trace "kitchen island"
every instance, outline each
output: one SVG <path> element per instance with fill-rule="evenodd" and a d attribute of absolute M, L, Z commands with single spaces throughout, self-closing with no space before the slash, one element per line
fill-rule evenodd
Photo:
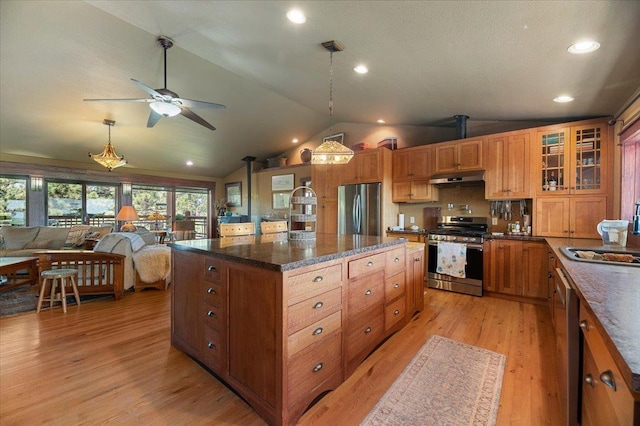
<path fill-rule="evenodd" d="M 383 340 L 404 326 L 418 307 L 415 288 L 424 284 L 422 278 L 406 280 L 406 241 L 382 237 L 321 235 L 313 242 L 298 242 L 254 236 L 235 240 L 229 238 L 172 242 L 172 344 L 192 357 L 236 391 L 271 425 L 294 424 L 314 399 L 340 385 Z"/>

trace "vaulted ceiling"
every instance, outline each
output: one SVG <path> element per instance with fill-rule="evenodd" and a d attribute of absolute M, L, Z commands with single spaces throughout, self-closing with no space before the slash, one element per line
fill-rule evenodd
<path fill-rule="evenodd" d="M 115 148 L 129 160 L 128 169 L 163 171 L 221 178 L 243 166 L 241 159 L 249 154 L 263 160 L 291 149 L 294 136 L 302 142 L 317 139 L 328 129 L 329 55 L 319 43 L 337 39 L 346 49 L 334 55 L 334 122 L 373 124 L 382 117 L 388 126 L 431 126 L 449 123 L 454 114 L 468 114 L 472 121 L 527 120 L 577 118 L 615 114 L 640 89 L 640 1 L 303 1 L 3 1 L 0 5 L 0 154 L 6 158 L 37 157 L 48 160 L 65 160 L 96 167 L 86 154 L 102 150 L 109 129 L 101 124 L 104 118 L 117 121 L 110 135 Z M 193 109 L 218 129 L 213 132 L 181 116 L 163 119 L 153 128 L 146 127 L 150 107 L 144 103 L 82 102 L 86 98 L 143 98 L 149 96 L 130 80 L 134 78 L 155 89 L 164 87 L 163 50 L 155 40 L 162 34 L 176 43 L 167 53 L 167 87 L 183 97 L 227 105 L 227 110 Z M 597 40 L 602 48 L 588 55 L 569 55 L 567 46 L 586 38 Z M 291 24 L 284 15 L 294 5 L 306 13 L 306 24 Z M 567 93 L 576 99 L 570 103 L 553 103 L 552 98 Z M 370 71 L 362 76 L 352 70 L 357 64 L 366 64 Z M 185 160 L 196 163 L 187 168 Z"/>

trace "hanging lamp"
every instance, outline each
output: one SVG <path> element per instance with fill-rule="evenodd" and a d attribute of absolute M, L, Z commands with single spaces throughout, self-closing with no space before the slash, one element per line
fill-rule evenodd
<path fill-rule="evenodd" d="M 354 154 L 352 150 L 335 140 L 326 140 L 312 152 L 311 164 L 346 164 L 350 161 Z M 332 135 L 333 98 L 333 53 L 342 51 L 343 47 L 333 40 L 321 43 L 324 48 L 330 52 L 330 80 L 329 103 L 329 134 Z"/>
<path fill-rule="evenodd" d="M 95 161 L 106 168 L 111 171 L 115 168 L 125 165 L 127 162 L 124 158 L 124 156 L 117 156 L 115 149 L 112 145 L 110 139 L 110 133 L 111 127 L 115 125 L 115 121 L 111 120 L 104 119 L 103 124 L 109 126 L 109 132 L 108 143 L 104 147 L 103 151 L 99 154 L 93 154 L 89 153 L 89 157 L 90 157 Z"/>

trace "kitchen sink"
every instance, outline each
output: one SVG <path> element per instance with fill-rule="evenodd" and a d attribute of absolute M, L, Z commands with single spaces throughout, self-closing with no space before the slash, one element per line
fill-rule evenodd
<path fill-rule="evenodd" d="M 571 260 L 594 263 L 598 263 L 640 267 L 640 252 L 637 251 L 596 248 L 561 247 L 561 252 Z"/>

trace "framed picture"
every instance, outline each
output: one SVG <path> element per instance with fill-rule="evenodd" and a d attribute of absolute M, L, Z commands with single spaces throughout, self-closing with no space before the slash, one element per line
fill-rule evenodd
<path fill-rule="evenodd" d="M 272 195 L 273 200 L 272 205 L 272 209 L 288 209 L 290 200 L 290 192 L 273 192 Z"/>
<path fill-rule="evenodd" d="M 337 133 L 339 134 L 330 135 L 326 137 L 323 138 L 323 142 L 332 141 L 336 141 L 342 144 L 344 144 L 344 133 Z"/>
<path fill-rule="evenodd" d="M 272 191 L 279 191 L 294 190 L 294 174 L 288 174 L 286 175 L 280 175 L 272 176 Z"/>
<path fill-rule="evenodd" d="M 238 181 L 238 182 L 225 183 L 225 188 L 226 202 L 229 207 L 233 206 L 237 207 L 242 205 L 242 182 Z"/>

